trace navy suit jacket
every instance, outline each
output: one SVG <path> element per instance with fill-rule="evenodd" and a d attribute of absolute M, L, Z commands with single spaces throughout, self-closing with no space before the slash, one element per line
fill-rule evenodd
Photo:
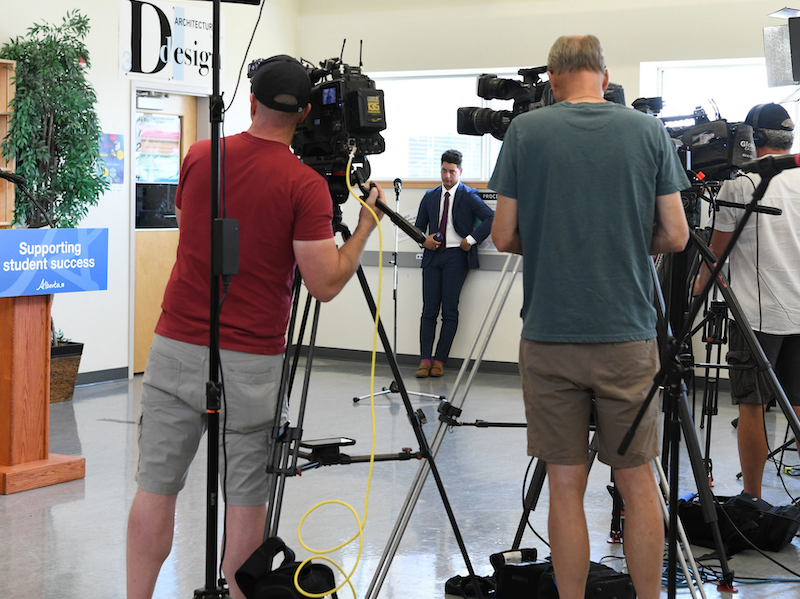
<path fill-rule="evenodd" d="M 473 245 L 468 253 L 468 262 L 469 268 L 478 268 L 477 245 L 487 238 L 491 231 L 494 212 L 481 199 L 476 190 L 460 183 L 451 202 L 451 208 L 454 228 L 459 235 L 465 238 L 470 234 L 478 243 Z M 442 185 L 426 192 L 420 204 L 415 226 L 429 235 L 438 231 L 439 225 L 439 213 Z M 433 257 L 434 251 L 425 249 L 423 253 L 422 268 L 426 267 Z M 483 221 L 475 228 L 476 219 Z"/>

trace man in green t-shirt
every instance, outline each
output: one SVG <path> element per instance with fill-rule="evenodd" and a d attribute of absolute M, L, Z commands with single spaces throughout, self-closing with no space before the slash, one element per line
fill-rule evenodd
<path fill-rule="evenodd" d="M 660 595 L 663 547 L 663 524 L 652 463 L 658 452 L 657 405 L 652 403 L 624 457 L 616 450 L 643 403 L 659 365 L 650 254 L 683 250 L 689 235 L 679 191 L 690 187 L 673 146 L 659 120 L 603 99 L 609 81 L 602 48 L 595 36 L 563 36 L 554 43 L 548 58 L 549 78 L 557 104 L 522 114 L 511 121 L 489 187 L 499 194 L 492 234 L 497 249 L 523 254 L 523 326 L 519 361 L 528 427 L 528 453 L 547 462 L 550 497 L 549 528 L 552 557 L 561 599 L 582 599 L 589 565 L 589 544 L 583 502 L 587 479 L 587 458 L 590 416 L 594 408 L 600 460 L 614 468 L 615 481 L 626 503 L 625 553 L 638 598 L 657 599 Z"/>

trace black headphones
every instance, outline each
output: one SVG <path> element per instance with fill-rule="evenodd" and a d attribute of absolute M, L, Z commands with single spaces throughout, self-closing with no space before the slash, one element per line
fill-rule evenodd
<path fill-rule="evenodd" d="M 761 104 L 756 106 L 754 110 L 752 127 L 753 129 L 753 139 L 755 144 L 757 148 L 763 147 L 766 142 L 766 133 L 758 128 L 758 124 L 759 116 L 762 110 L 767 104 Z"/>

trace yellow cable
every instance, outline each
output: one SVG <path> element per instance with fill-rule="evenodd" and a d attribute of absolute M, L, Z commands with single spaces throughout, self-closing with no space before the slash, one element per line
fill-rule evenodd
<path fill-rule="evenodd" d="M 382 253 L 383 241 L 380 221 L 373 209 L 356 194 L 350 183 L 350 173 L 354 152 L 354 148 L 348 160 L 345 177 L 346 185 L 350 194 L 358 200 L 369 211 L 376 222 L 379 235 L 379 265 L 378 290 L 374 328 L 370 378 L 370 397 L 372 428 L 372 439 L 367 486 L 365 497 L 363 522 L 359 517 L 354 508 L 345 502 L 337 500 L 329 500 L 318 503 L 309 509 L 302 518 L 298 526 L 298 541 L 303 548 L 313 554 L 301 562 L 294 575 L 294 585 L 303 596 L 315 599 L 322 598 L 332 593 L 337 592 L 347 584 L 355 599 L 356 593 L 351 578 L 358 566 L 363 548 L 363 529 L 366 523 L 375 452 L 376 435 L 374 395 L 378 330 L 382 290 Z M 302 538 L 301 530 L 304 522 L 309 515 L 317 509 L 327 504 L 337 504 L 347 507 L 352 513 L 357 523 L 358 531 L 353 537 L 335 547 L 325 550 L 316 550 L 306 545 Z M 299 575 L 304 566 L 313 559 L 321 559 L 330 563 L 345 577 L 343 582 L 338 586 L 324 593 L 310 593 L 301 588 L 299 584 Z M 359 541 L 359 547 L 355 563 L 352 569 L 348 575 L 336 562 L 324 555 L 333 552 L 353 542 L 357 537 Z"/>

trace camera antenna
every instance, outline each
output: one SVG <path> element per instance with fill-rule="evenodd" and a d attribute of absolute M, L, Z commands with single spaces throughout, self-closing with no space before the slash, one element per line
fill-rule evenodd
<path fill-rule="evenodd" d="M 346 42 L 346 37 L 345 39 L 344 37 L 339 59 L 340 63 L 343 61 L 343 55 Z"/>
<path fill-rule="evenodd" d="M 363 40 L 364 39 L 360 40 L 359 55 L 359 69 L 362 70 L 363 68 L 363 62 L 362 58 L 363 54 Z"/>
<path fill-rule="evenodd" d="M 716 103 L 713 98 L 709 98 L 709 101 L 714 111 L 715 115 L 715 120 L 719 120 L 721 119 L 721 115 L 718 107 Z"/>

